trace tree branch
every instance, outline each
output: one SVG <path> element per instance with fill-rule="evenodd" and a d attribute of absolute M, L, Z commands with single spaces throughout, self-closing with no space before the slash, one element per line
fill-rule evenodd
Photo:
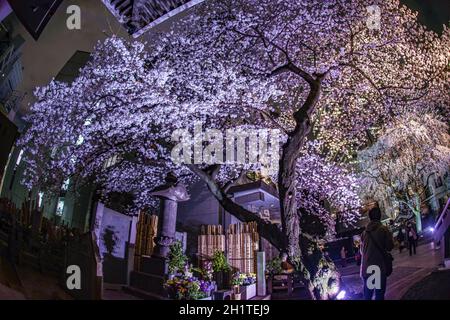
<path fill-rule="evenodd" d="M 218 186 L 218 185 L 210 175 L 195 165 L 187 165 L 188 168 L 196 175 L 205 182 L 210 191 L 222 207 L 228 212 L 243 222 L 251 222 L 255 221 L 257 224 L 259 234 L 279 250 L 283 250 L 286 246 L 286 237 L 276 224 L 273 224 L 262 219 L 256 214 L 247 210 L 241 206 L 237 204 L 226 195 L 225 191 Z"/>

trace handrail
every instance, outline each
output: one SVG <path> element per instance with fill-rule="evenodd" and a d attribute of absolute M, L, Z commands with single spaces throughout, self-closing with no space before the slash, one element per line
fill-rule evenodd
<path fill-rule="evenodd" d="M 438 242 L 444 235 L 444 234 L 450 226 L 450 198 L 449 198 L 436 224 L 435 225 L 434 236 L 435 242 Z"/>

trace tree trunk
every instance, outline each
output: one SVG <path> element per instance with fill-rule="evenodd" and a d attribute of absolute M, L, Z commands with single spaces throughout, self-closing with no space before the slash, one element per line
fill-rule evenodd
<path fill-rule="evenodd" d="M 317 79 L 310 78 L 304 79 L 310 84 L 310 91 L 307 98 L 301 108 L 296 111 L 294 118 L 296 122 L 296 126 L 294 130 L 289 136 L 282 148 L 282 153 L 280 158 L 278 180 L 281 218 L 282 222 L 283 230 L 287 237 L 288 244 L 287 251 L 291 264 L 300 272 L 306 285 L 310 290 L 311 297 L 316 298 L 314 291 L 314 283 L 308 268 L 305 267 L 302 261 L 305 255 L 302 255 L 301 237 L 301 229 L 300 224 L 302 216 L 302 210 L 298 206 L 296 194 L 296 168 L 297 160 L 301 154 L 307 135 L 311 132 L 311 126 L 310 118 L 315 109 L 317 103 L 320 96 L 322 75 L 317 77 Z M 291 71 L 303 77 L 300 70 L 291 65 L 289 67 Z"/>
<path fill-rule="evenodd" d="M 418 211 L 414 213 L 415 215 L 416 223 L 416 227 L 417 233 L 421 233 L 422 231 L 422 222 L 421 213 L 419 209 Z"/>
<path fill-rule="evenodd" d="M 334 263 L 331 259 L 325 257 L 323 253 L 320 249 L 318 243 L 310 238 L 302 234 L 301 239 L 301 248 L 303 252 L 302 261 L 306 270 L 307 277 L 304 280 L 310 294 L 312 300 L 327 300 L 335 298 L 340 288 L 340 275 Z"/>
<path fill-rule="evenodd" d="M 421 204 L 420 197 L 419 195 L 415 195 L 413 198 L 414 204 L 414 213 L 416 220 L 416 227 L 417 233 L 421 233 L 422 231 L 422 227 L 421 208 Z"/>

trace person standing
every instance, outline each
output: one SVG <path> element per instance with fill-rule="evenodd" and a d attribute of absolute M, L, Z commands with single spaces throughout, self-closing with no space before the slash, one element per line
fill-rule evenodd
<path fill-rule="evenodd" d="M 394 242 L 392 234 L 387 227 L 381 223 L 381 213 L 379 207 L 374 207 L 369 212 L 370 221 L 362 235 L 361 240 L 361 247 L 362 261 L 360 270 L 360 274 L 364 283 L 364 300 L 371 300 L 375 292 L 375 300 L 384 300 L 384 296 L 386 291 L 386 285 L 387 277 L 392 273 L 392 257 L 389 252 L 394 248 Z M 373 276 L 378 274 L 372 270 L 378 269 L 380 278 L 378 280 L 378 287 L 373 288 L 371 283 L 368 281 L 373 280 Z"/>
<path fill-rule="evenodd" d="M 403 227 L 400 227 L 398 233 L 397 237 L 396 237 L 399 244 L 399 253 L 402 253 L 402 251 L 405 247 L 405 234 L 403 230 Z"/>
<path fill-rule="evenodd" d="M 360 266 L 361 262 L 360 245 L 360 243 L 356 241 L 355 241 L 353 245 L 355 260 L 357 266 Z"/>
<path fill-rule="evenodd" d="M 341 263 L 342 267 L 346 267 L 347 257 L 347 251 L 345 247 L 346 246 L 342 246 L 340 253 L 341 259 Z"/>
<path fill-rule="evenodd" d="M 410 222 L 407 226 L 407 234 L 409 249 L 409 255 L 411 256 L 416 254 L 416 248 L 417 234 L 415 230 L 415 229 L 411 223 Z"/>

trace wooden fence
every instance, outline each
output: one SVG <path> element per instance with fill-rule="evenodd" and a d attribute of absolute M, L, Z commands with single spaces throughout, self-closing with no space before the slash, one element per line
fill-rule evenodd
<path fill-rule="evenodd" d="M 251 273 L 255 273 L 256 269 L 256 256 L 255 252 L 258 251 L 259 241 L 259 235 L 257 231 L 257 225 L 254 221 L 249 223 L 230 224 L 225 235 L 222 226 L 218 225 L 212 225 L 202 226 L 198 240 L 198 254 L 200 266 L 203 261 L 210 259 L 216 250 L 226 252 L 230 266 L 242 272 Z"/>
<path fill-rule="evenodd" d="M 136 271 L 140 271 L 141 259 L 142 256 L 150 256 L 153 252 L 155 245 L 154 239 L 157 235 L 158 217 L 159 216 L 146 214 L 141 211 L 137 225 L 136 239 L 135 246 L 135 255 L 134 268 Z"/>

